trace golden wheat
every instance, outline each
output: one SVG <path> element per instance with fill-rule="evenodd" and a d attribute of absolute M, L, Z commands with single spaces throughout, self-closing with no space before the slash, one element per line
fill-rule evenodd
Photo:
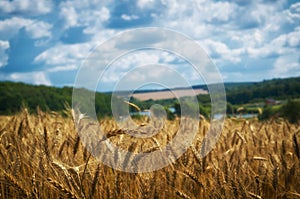
<path fill-rule="evenodd" d="M 198 132 L 191 147 L 177 160 L 172 161 L 176 155 L 176 150 L 170 154 L 170 165 L 157 171 L 146 173 L 127 173 L 115 170 L 98 161 L 108 158 L 106 152 L 97 150 L 97 144 L 107 141 L 119 148 L 131 152 L 124 157 L 120 157 L 119 151 L 114 152 L 113 163 L 123 169 L 128 169 L 137 153 L 149 153 L 161 150 L 171 142 L 181 125 L 186 125 L 181 129 L 190 129 L 189 124 L 180 124 L 180 120 L 167 121 L 164 127 L 156 134 L 150 138 L 140 138 L 134 137 L 130 134 L 147 132 L 138 132 L 145 128 L 146 118 L 139 121 L 141 125 L 136 129 L 120 129 L 115 121 L 111 119 L 103 119 L 99 123 L 105 136 L 99 136 L 95 130 L 81 137 L 74 125 L 79 123 L 72 118 L 72 113 L 66 118 L 55 112 L 45 113 L 37 108 L 37 115 L 32 115 L 25 109 L 15 116 L 0 116 L 0 198 L 258 198 L 300 198 L 300 175 L 299 126 L 291 124 L 284 120 L 278 119 L 262 122 L 256 120 L 226 119 L 222 133 L 215 147 L 204 157 L 212 143 L 208 137 L 204 139 L 210 127 L 209 121 L 200 120 Z M 83 141 L 89 143 L 93 149 L 84 147 Z M 84 128 L 94 127 L 95 123 L 88 123 Z"/>

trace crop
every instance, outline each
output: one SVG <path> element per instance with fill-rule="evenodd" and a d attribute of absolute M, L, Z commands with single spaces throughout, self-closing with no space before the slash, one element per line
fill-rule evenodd
<path fill-rule="evenodd" d="M 203 138 L 209 128 L 209 122 L 202 119 L 199 124 L 199 130 L 193 144 L 179 159 L 162 169 L 147 173 L 127 173 L 115 170 L 103 164 L 91 155 L 89 151 L 82 144 L 81 139 L 78 135 L 72 117 L 63 117 L 55 112 L 47 113 L 37 110 L 37 115 L 31 115 L 25 108 L 22 112 L 10 117 L 1 115 L 0 122 L 0 198 L 141 198 L 280 198 L 300 198 L 300 127 L 282 119 L 277 119 L 261 122 L 256 120 L 226 119 L 222 134 L 214 149 L 202 159 L 200 154 L 204 147 L 210 144 L 209 139 L 203 144 Z M 106 133 L 108 139 L 117 146 L 136 153 L 141 152 L 149 152 L 158 150 L 171 141 L 179 125 L 179 120 L 167 121 L 165 127 L 157 134 L 149 138 L 133 138 L 123 129 L 119 129 L 116 123 L 111 119 L 104 119 L 99 122 Z M 121 165 L 126 166 L 132 157 L 125 157 Z M 138 121 L 142 126 L 145 121 Z"/>

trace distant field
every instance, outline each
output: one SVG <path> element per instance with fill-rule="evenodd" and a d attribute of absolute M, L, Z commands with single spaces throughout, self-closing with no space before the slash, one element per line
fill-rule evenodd
<path fill-rule="evenodd" d="M 193 96 L 201 94 L 208 94 L 208 91 L 201 89 L 176 89 L 178 90 L 168 91 L 158 91 L 141 93 L 137 93 L 133 94 L 133 97 L 143 101 L 146 100 L 152 99 L 155 100 L 159 100 L 176 98 L 180 97 Z"/>

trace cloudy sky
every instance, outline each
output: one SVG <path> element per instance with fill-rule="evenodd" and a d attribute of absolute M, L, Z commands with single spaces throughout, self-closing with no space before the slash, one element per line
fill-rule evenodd
<path fill-rule="evenodd" d="M 66 0 L 62 1 L 40 0 L 0 0 L 0 80 L 20 81 L 33 84 L 41 84 L 59 86 L 71 86 L 75 83 L 76 74 L 95 49 L 101 50 L 102 44 L 125 31 L 148 27 L 156 27 L 175 31 L 196 41 L 204 50 L 216 66 L 225 82 L 256 81 L 281 77 L 300 76 L 300 2 L 293 0 L 257 0 L 253 1 L 239 0 L 228 1 L 224 0 L 188 0 L 184 1 L 168 0 L 122 0 L 118 1 L 106 0 Z M 192 84 L 204 83 L 199 80 L 199 75 L 194 73 L 188 61 L 174 54 L 161 50 L 141 49 L 115 60 L 100 81 L 102 90 L 111 90 L 120 77 L 135 67 L 152 64 L 159 64 L 172 67 Z M 152 36 L 148 34 L 136 34 L 133 30 L 131 43 L 136 47 L 149 43 L 160 42 L 161 37 Z M 148 71 L 143 74 L 147 81 L 164 74 L 172 79 L 172 71 L 168 75 L 163 71 L 170 71 L 163 67 L 161 72 L 157 66 L 155 71 L 151 71 L 151 67 L 145 67 Z M 174 38 L 173 44 L 181 43 Z M 135 77 L 142 75 L 135 72 Z M 116 44 L 111 49 L 116 49 Z M 125 48 L 130 51 L 130 46 Z"/>

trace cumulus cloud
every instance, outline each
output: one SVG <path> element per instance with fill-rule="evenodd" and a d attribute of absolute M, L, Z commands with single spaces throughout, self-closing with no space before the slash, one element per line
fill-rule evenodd
<path fill-rule="evenodd" d="M 219 60 L 225 61 L 229 61 L 232 63 L 239 63 L 241 60 L 241 55 L 242 53 L 243 55 L 244 51 L 242 48 L 238 49 L 231 49 L 224 43 L 215 41 L 208 39 L 203 41 L 204 48 L 207 50 L 208 54 L 212 56 L 212 58 L 215 58 Z"/>
<path fill-rule="evenodd" d="M 273 76 L 280 77 L 299 76 L 300 74 L 300 59 L 299 54 L 297 55 L 293 55 L 285 55 L 280 57 L 275 61 L 274 68 L 272 71 Z"/>
<path fill-rule="evenodd" d="M 24 28 L 31 38 L 36 39 L 44 37 L 51 37 L 51 31 L 52 25 L 48 23 L 42 21 L 27 19 L 19 17 L 15 17 L 11 18 L 0 21 L 0 39 L 3 39 L 8 40 L 18 33 L 18 31 L 22 28 Z"/>
<path fill-rule="evenodd" d="M 78 21 L 78 15 L 74 7 L 64 6 L 62 6 L 60 12 L 60 17 L 64 19 L 65 24 L 65 28 L 73 27 L 77 25 Z"/>
<path fill-rule="evenodd" d="M 235 3 L 227 2 L 228 1 L 222 2 L 205 1 L 201 0 L 195 0 L 197 8 L 199 13 L 198 13 L 200 17 L 203 21 L 212 22 L 210 23 L 220 22 L 224 22 L 228 21 L 233 18 L 235 14 L 238 7 L 237 6 Z"/>
<path fill-rule="evenodd" d="M 3 0 L 1 1 L 0 2 L 0 11 L 4 13 L 11 14 L 11 13 L 15 14 L 35 15 L 39 15 L 46 14 L 52 11 L 53 5 L 52 1 L 46 0 L 13 0 L 11 1 L 7 0 Z"/>
<path fill-rule="evenodd" d="M 8 41 L 1 41 L 0 39 L 0 68 L 6 65 L 8 60 L 8 56 L 6 51 L 8 50 L 10 46 Z"/>
<path fill-rule="evenodd" d="M 41 21 L 32 21 L 34 22 L 27 26 L 26 27 L 26 31 L 30 34 L 33 39 L 36 39 L 46 37 L 51 37 L 51 35 L 52 35 L 50 30 L 52 27 L 52 25 L 48 23 Z"/>
<path fill-rule="evenodd" d="M 3 20 L 0 21 L 0 25 L 1 39 L 7 39 L 7 40 L 14 36 L 19 30 L 20 28 L 25 27 L 34 22 L 31 20 L 18 17 L 14 17 L 12 18 L 11 18 Z"/>
<path fill-rule="evenodd" d="M 138 7 L 143 8 L 148 7 L 148 6 L 153 4 L 155 1 L 156 0 L 138 0 L 137 3 Z"/>
<path fill-rule="evenodd" d="M 122 13 L 121 18 L 127 21 L 129 21 L 138 19 L 140 18 L 136 15 L 129 15 L 123 14 Z"/>
<path fill-rule="evenodd" d="M 147 64 L 138 66 L 127 72 L 122 74 L 115 83 L 115 90 L 135 90 L 139 88 L 144 87 L 151 85 L 155 87 L 172 88 L 182 86 L 190 86 L 190 85 L 181 72 L 174 69 L 173 65 L 163 64 Z"/>
<path fill-rule="evenodd" d="M 159 64 L 163 64 L 168 65 L 172 68 L 175 68 L 175 65 L 172 65 L 172 62 L 178 61 L 179 58 L 174 55 L 167 52 L 162 51 L 158 50 L 147 50 L 145 51 L 134 51 L 121 57 L 117 59 L 103 71 L 104 73 L 101 80 L 106 83 L 115 83 L 119 81 L 123 76 L 129 73 L 130 75 L 128 80 L 132 81 L 136 78 L 142 79 L 156 78 L 161 78 L 161 75 L 164 75 L 164 73 L 159 73 L 163 70 L 153 70 L 149 73 L 145 71 L 142 75 L 141 70 L 133 72 L 137 68 L 144 66 L 152 65 L 155 66 Z M 96 65 L 94 70 L 102 70 L 101 65 Z"/>
<path fill-rule="evenodd" d="M 257 47 L 250 47 L 246 50 L 249 56 L 255 58 L 262 58 L 277 57 L 290 54 L 295 54 L 299 51 L 300 41 L 300 28 L 296 28 L 295 31 L 290 32 L 286 34 L 281 34 L 268 42 L 269 43 L 263 42 L 265 43 L 261 46 Z"/>
<path fill-rule="evenodd" d="M 66 73 L 77 70 L 82 61 L 89 55 L 91 49 L 120 33 L 134 27 L 142 28 L 151 26 L 169 28 L 195 40 L 209 55 L 228 79 L 234 78 L 238 80 L 246 80 L 240 71 L 247 64 L 247 76 L 248 80 L 262 78 L 265 73 L 260 71 L 272 69 L 272 75 L 291 74 L 287 71 L 292 71 L 296 73 L 297 61 L 300 49 L 300 3 L 285 0 L 267 1 L 260 0 L 256 1 L 230 0 L 194 0 L 190 1 L 168 0 L 138 0 L 134 2 L 124 1 L 118 2 L 114 1 L 90 0 L 68 0 L 57 2 L 46 0 L 18 0 L 8 1 L 0 1 L 0 57 L 0 67 L 9 64 L 8 50 L 14 50 L 12 41 L 22 34 L 27 34 L 34 42 L 36 49 L 29 49 L 35 57 L 33 63 L 25 63 L 44 66 L 44 74 L 52 74 L 63 71 Z M 175 37 L 171 39 L 169 35 L 145 33 L 139 33 L 106 46 L 105 52 L 110 54 L 110 58 L 119 53 L 136 47 L 156 43 L 158 47 L 171 46 L 184 54 L 190 53 L 193 61 L 199 56 L 189 44 L 183 43 Z M 191 79 L 196 79 L 200 75 L 188 69 L 183 61 L 167 53 L 151 53 L 143 50 L 131 56 L 119 60 L 111 74 L 106 77 L 107 82 L 116 81 L 123 72 L 133 66 L 151 63 L 166 63 L 181 69 L 182 74 Z M 282 64 L 288 69 L 281 68 Z"/>
<path fill-rule="evenodd" d="M 287 41 L 289 46 L 292 47 L 299 47 L 300 45 L 300 27 L 297 27 L 295 31 L 288 33 L 286 37 L 287 37 Z"/>
<path fill-rule="evenodd" d="M 300 17 L 300 2 L 298 2 L 296 3 L 291 5 L 289 9 L 288 11 L 287 9 L 287 14 L 289 18 L 292 23 L 298 23 L 299 25 Z"/>
<path fill-rule="evenodd" d="M 34 59 L 34 63 L 41 64 L 45 64 L 49 66 L 47 71 L 53 72 L 71 70 L 77 69 L 85 58 L 87 58 L 89 51 L 91 47 L 89 43 L 82 43 L 84 44 L 63 45 L 59 45 L 49 49 L 45 51 L 40 54 Z"/>
<path fill-rule="evenodd" d="M 60 16 L 64 21 L 64 28 L 66 29 L 72 27 L 80 26 L 89 27 L 89 29 L 95 28 L 96 25 L 98 31 L 102 26 L 103 28 L 103 23 L 107 21 L 110 17 L 110 11 L 105 5 L 108 3 L 104 1 L 97 1 L 82 0 L 84 1 L 78 0 L 74 0 L 76 1 L 65 1 L 61 2 L 59 6 L 60 10 Z"/>
<path fill-rule="evenodd" d="M 47 75 L 47 73 L 40 71 L 36 71 L 36 72 L 16 73 L 6 74 L 0 73 L 0 78 L 3 80 L 10 81 L 23 82 L 31 84 L 40 85 L 46 85 L 51 86 L 52 84 Z"/>
<path fill-rule="evenodd" d="M 203 76 L 207 77 L 206 81 L 212 82 L 216 82 L 220 79 L 217 79 L 213 64 L 209 62 L 208 58 L 203 50 L 199 50 L 199 46 L 195 41 L 191 40 L 180 34 L 164 29 L 149 28 L 151 29 L 140 29 L 137 31 L 129 31 L 120 37 L 116 37 L 114 41 L 109 41 L 100 46 L 90 58 L 84 63 L 85 65 L 80 78 L 88 88 L 92 89 L 92 85 L 96 78 L 98 80 L 97 74 L 101 75 L 101 79 L 105 84 L 118 82 L 122 76 L 128 74 L 137 67 L 150 64 L 166 64 L 181 74 L 186 78 L 194 81 L 199 80 L 199 73 L 189 64 L 189 61 L 196 66 L 201 67 L 200 71 Z M 159 78 L 161 80 L 168 78 L 162 70 L 153 70 L 152 72 L 138 73 L 134 73 L 133 77 L 129 79 L 140 78 L 141 80 L 146 79 L 146 80 Z M 175 76 L 170 80 L 176 81 Z M 156 75 L 158 74 L 156 73 L 163 74 L 163 76 Z M 129 53 L 128 55 L 124 55 L 124 53 Z M 190 65 L 189 69 L 186 65 Z M 115 61 L 111 64 L 109 63 Z"/>
<path fill-rule="evenodd" d="M 51 67 L 53 68 L 48 68 L 47 71 L 50 72 L 55 72 L 70 71 L 75 70 L 79 67 L 78 66 L 74 64 L 72 65 L 57 66 Z"/>

